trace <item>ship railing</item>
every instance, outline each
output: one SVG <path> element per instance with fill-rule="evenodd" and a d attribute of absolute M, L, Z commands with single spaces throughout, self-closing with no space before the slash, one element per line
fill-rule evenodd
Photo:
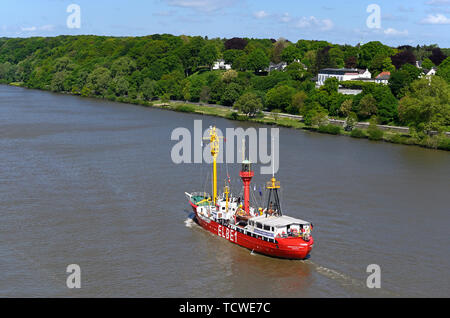
<path fill-rule="evenodd" d="M 209 193 L 205 192 L 194 192 L 190 194 L 193 196 L 198 196 L 211 197 L 211 195 Z"/>
<path fill-rule="evenodd" d="M 281 183 L 280 181 L 276 181 L 273 183 L 270 181 L 269 180 L 266 184 L 266 188 L 270 188 L 269 189 L 274 187 L 279 188 L 281 187 Z"/>

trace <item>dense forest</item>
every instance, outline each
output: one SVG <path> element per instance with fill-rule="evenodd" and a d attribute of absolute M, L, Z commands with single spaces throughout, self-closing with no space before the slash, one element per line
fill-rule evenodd
<path fill-rule="evenodd" d="M 157 35 L 142 37 L 62 36 L 47 38 L 0 38 L 0 82 L 53 91 L 105 98 L 121 101 L 181 100 L 233 106 L 249 116 L 257 115 L 260 110 L 304 115 L 307 121 L 319 120 L 327 116 L 365 121 L 371 119 L 379 123 L 409 126 L 418 131 L 449 131 L 450 125 L 450 49 L 440 48 L 436 45 L 411 47 L 405 46 L 393 48 L 378 42 L 371 42 L 361 45 L 339 45 L 321 41 L 300 40 L 295 43 L 286 40 L 237 38 L 227 39 L 210 39 L 201 37 Z M 317 88 L 313 79 L 321 68 L 368 68 L 374 77 L 384 71 L 392 72 L 389 85 L 358 82 L 339 82 L 334 79 L 328 79 L 323 87 Z M 340 85 L 362 89 L 362 93 L 355 95 L 344 95 L 337 92 Z M 213 64 L 218 58 L 233 66 L 231 70 L 212 70 Z M 279 63 L 284 61 L 289 65 L 282 71 L 265 71 L 270 63 Z M 421 61 L 423 69 L 438 68 L 436 76 L 424 77 L 422 69 L 416 67 L 416 61 Z"/>

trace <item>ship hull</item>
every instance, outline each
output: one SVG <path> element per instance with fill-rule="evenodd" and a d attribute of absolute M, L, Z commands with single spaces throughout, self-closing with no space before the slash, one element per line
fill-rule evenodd
<path fill-rule="evenodd" d="M 301 238 L 277 238 L 275 243 L 269 242 L 262 239 L 245 234 L 243 229 L 237 227 L 233 228 L 222 225 L 197 213 L 197 206 L 190 201 L 189 202 L 193 209 L 196 219 L 199 225 L 206 230 L 230 242 L 253 251 L 257 253 L 273 257 L 288 259 L 295 259 L 299 260 L 307 258 L 312 249 L 314 242 L 312 236 L 309 241 L 305 241 Z"/>

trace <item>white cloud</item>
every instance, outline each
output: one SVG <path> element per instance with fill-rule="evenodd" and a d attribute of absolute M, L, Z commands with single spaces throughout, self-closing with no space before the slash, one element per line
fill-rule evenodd
<path fill-rule="evenodd" d="M 408 30 L 400 31 L 393 28 L 389 28 L 385 30 L 384 29 L 384 34 L 390 36 L 407 36 L 409 34 Z"/>
<path fill-rule="evenodd" d="M 173 6 L 185 8 L 189 8 L 197 11 L 210 12 L 216 11 L 224 8 L 229 7 L 237 3 L 237 0 L 164 0 L 168 5 Z"/>
<path fill-rule="evenodd" d="M 427 5 L 438 6 L 443 6 L 450 5 L 450 0 L 430 0 L 426 2 Z"/>
<path fill-rule="evenodd" d="M 281 21 L 285 23 L 287 23 L 291 21 L 292 19 L 289 14 L 290 13 L 284 13 L 280 18 Z"/>
<path fill-rule="evenodd" d="M 252 15 L 258 19 L 262 19 L 265 18 L 269 16 L 269 14 L 263 10 L 256 12 Z"/>
<path fill-rule="evenodd" d="M 21 30 L 24 32 L 32 32 L 37 30 L 37 27 L 35 26 L 31 26 L 33 27 L 21 27 Z"/>
<path fill-rule="evenodd" d="M 39 26 L 39 30 L 46 31 L 52 31 L 54 29 L 54 25 L 45 25 L 40 27 Z"/>
<path fill-rule="evenodd" d="M 450 24 L 450 19 L 446 17 L 446 16 L 442 14 L 438 14 L 434 15 L 433 14 L 429 14 L 426 18 L 421 21 L 422 24 L 443 25 L 441 24 Z"/>
<path fill-rule="evenodd" d="M 297 29 L 298 28 L 318 28 L 323 31 L 327 31 L 332 29 L 334 27 L 334 23 L 329 19 L 325 19 L 321 20 L 313 16 L 309 16 L 311 17 L 304 17 L 300 18 L 296 24 Z"/>
<path fill-rule="evenodd" d="M 44 26 L 35 27 L 37 26 L 26 27 L 22 27 L 19 29 L 23 32 L 27 32 L 44 31 L 50 31 L 54 30 L 55 26 L 53 25 L 42 25 Z"/>

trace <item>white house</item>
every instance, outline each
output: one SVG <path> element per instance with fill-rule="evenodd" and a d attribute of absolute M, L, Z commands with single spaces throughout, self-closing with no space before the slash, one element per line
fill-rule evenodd
<path fill-rule="evenodd" d="M 425 77 L 428 77 L 436 75 L 437 69 L 438 68 L 434 67 L 430 70 L 426 69 L 422 69 L 423 73 Z"/>
<path fill-rule="evenodd" d="M 225 60 L 221 59 L 220 59 L 215 62 L 214 63 L 212 69 L 215 70 L 220 70 L 218 69 L 225 70 L 230 70 L 232 66 L 231 65 L 226 63 Z"/>
<path fill-rule="evenodd" d="M 346 68 L 339 69 L 327 68 L 319 71 L 317 82 L 317 86 L 322 86 L 328 78 L 332 77 L 336 78 L 340 81 L 346 81 L 371 80 L 371 73 L 368 69 L 364 70 L 358 69 L 344 69 Z"/>
<path fill-rule="evenodd" d="M 285 62 L 281 62 L 277 64 L 270 62 L 270 63 L 269 67 L 265 69 L 265 71 L 270 73 L 272 71 L 282 71 L 286 68 L 288 64 Z"/>

